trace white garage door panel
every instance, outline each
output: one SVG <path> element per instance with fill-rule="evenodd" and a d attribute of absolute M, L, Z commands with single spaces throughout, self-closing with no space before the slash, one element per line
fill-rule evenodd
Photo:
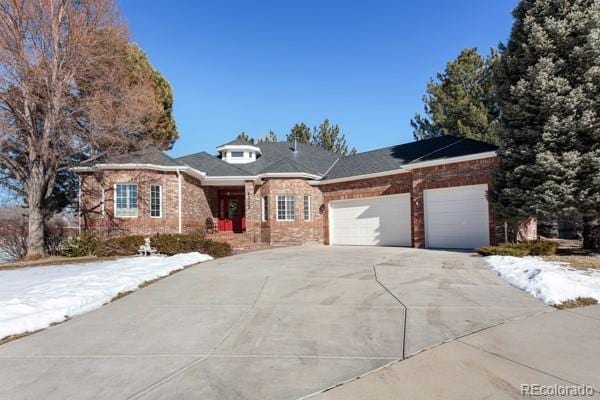
<path fill-rule="evenodd" d="M 406 194 L 351 200 L 335 201 L 330 203 L 330 243 L 341 245 L 371 245 L 394 246 L 411 246 L 410 203 L 410 196 Z"/>
<path fill-rule="evenodd" d="M 488 204 L 486 196 L 487 185 L 474 185 L 449 188 L 425 190 L 424 194 L 425 214 L 426 246 L 434 248 L 476 248 L 489 244 L 489 225 Z"/>

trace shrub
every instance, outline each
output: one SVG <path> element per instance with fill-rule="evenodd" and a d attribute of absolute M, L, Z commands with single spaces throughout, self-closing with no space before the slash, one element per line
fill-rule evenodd
<path fill-rule="evenodd" d="M 53 218 L 46 222 L 45 229 L 45 246 L 47 254 L 51 256 L 57 256 L 62 255 L 66 249 L 67 239 L 67 231 L 65 223 L 61 219 L 57 218 Z"/>
<path fill-rule="evenodd" d="M 228 256 L 232 253 L 232 247 L 227 243 L 210 240 L 196 234 L 160 234 L 155 236 L 151 237 L 151 246 L 157 250 L 160 254 L 169 255 L 173 255 L 181 253 L 194 252 L 204 253 L 216 258 Z M 125 236 L 108 239 L 97 243 L 96 251 L 96 255 L 101 256 L 125 256 L 138 254 L 139 247 L 144 244 L 144 236 Z"/>
<path fill-rule="evenodd" d="M 231 246 L 227 243 L 214 241 L 206 239 L 199 235 L 173 234 L 161 234 L 151 238 L 151 244 L 159 253 L 167 255 L 172 255 L 180 253 L 193 252 L 200 252 L 216 258 L 230 255 L 232 251 Z"/>
<path fill-rule="evenodd" d="M 548 241 L 539 240 L 537 241 L 530 241 L 515 243 L 505 243 L 495 246 L 487 246 L 477 249 L 477 252 L 483 256 L 498 255 L 521 257 L 526 256 L 541 256 L 554 255 L 556 252 L 558 247 L 557 243 Z"/>
<path fill-rule="evenodd" d="M 2 219 L 0 222 L 0 261 L 10 261 L 23 259 L 27 252 L 27 244 L 28 232 L 27 219 L 19 216 L 13 216 L 13 217 Z"/>
<path fill-rule="evenodd" d="M 64 255 L 68 257 L 77 257 L 90 256 L 96 254 L 99 240 L 94 234 L 88 233 L 83 233 L 76 238 L 70 239 L 66 242 L 64 247 Z"/>
<path fill-rule="evenodd" d="M 144 244 L 144 236 L 138 235 L 115 237 L 98 242 L 96 248 L 96 255 L 100 257 L 115 256 L 126 256 L 138 254 L 139 247 Z"/>
<path fill-rule="evenodd" d="M 204 239 L 204 246 L 202 252 L 211 256 L 215 258 L 225 257 L 231 255 L 232 251 L 232 247 L 229 243 L 223 242 L 214 241 L 209 239 Z"/>
<path fill-rule="evenodd" d="M 556 253 L 559 245 L 555 242 L 539 240 L 537 241 L 526 242 L 528 246 L 529 250 L 529 255 L 536 256 L 544 256 L 557 254 Z"/>
<path fill-rule="evenodd" d="M 197 251 L 201 251 L 203 241 L 202 237 L 196 235 L 174 234 L 161 234 L 151 238 L 151 246 L 156 249 L 159 253 L 167 255 Z"/>

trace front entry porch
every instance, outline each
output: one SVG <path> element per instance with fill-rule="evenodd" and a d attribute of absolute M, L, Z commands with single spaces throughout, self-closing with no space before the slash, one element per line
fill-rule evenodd
<path fill-rule="evenodd" d="M 242 233 L 246 231 L 246 208 L 244 187 L 240 188 L 235 188 L 221 189 L 217 190 L 217 218 L 216 225 L 218 229 L 218 232 L 227 232 Z"/>

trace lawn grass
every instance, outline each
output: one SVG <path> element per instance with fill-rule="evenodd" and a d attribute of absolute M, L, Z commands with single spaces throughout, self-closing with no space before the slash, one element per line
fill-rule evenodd
<path fill-rule="evenodd" d="M 563 302 L 553 306 L 560 310 L 586 306 L 598 304 L 598 302 L 596 299 L 588 297 L 579 297 L 575 299 L 563 301 Z"/>
<path fill-rule="evenodd" d="M 0 270 L 8 270 L 31 267 L 38 267 L 84 263 L 90 262 L 107 261 L 123 258 L 119 256 L 105 257 L 90 256 L 78 257 L 51 256 L 35 260 L 27 260 L 4 263 L 0 263 Z"/>
<path fill-rule="evenodd" d="M 543 257 L 544 260 L 549 261 L 556 261 L 561 262 L 568 263 L 570 267 L 577 269 L 585 270 L 590 269 L 596 269 L 600 270 L 600 254 L 582 255 L 572 255 L 558 254 L 556 255 Z"/>
<path fill-rule="evenodd" d="M 570 267 L 583 270 L 592 269 L 596 269 L 600 270 L 600 253 L 585 249 L 582 248 L 582 240 L 571 240 L 553 239 L 558 245 L 557 253 L 553 255 L 544 256 L 543 259 L 549 261 L 555 261 L 569 263 Z"/>

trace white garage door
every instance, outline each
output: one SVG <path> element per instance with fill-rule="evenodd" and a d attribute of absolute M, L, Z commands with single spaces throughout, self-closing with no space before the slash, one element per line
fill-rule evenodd
<path fill-rule="evenodd" d="M 448 188 L 424 190 L 425 230 L 426 246 L 432 248 L 461 248 L 470 249 L 479 247 L 489 244 L 489 225 L 488 202 L 486 197 L 487 185 L 473 185 Z"/>
<path fill-rule="evenodd" d="M 330 243 L 340 245 L 370 245 L 393 246 L 411 246 L 410 194 L 402 194 L 360 199 L 334 201 L 330 203 L 329 215 Z"/>

